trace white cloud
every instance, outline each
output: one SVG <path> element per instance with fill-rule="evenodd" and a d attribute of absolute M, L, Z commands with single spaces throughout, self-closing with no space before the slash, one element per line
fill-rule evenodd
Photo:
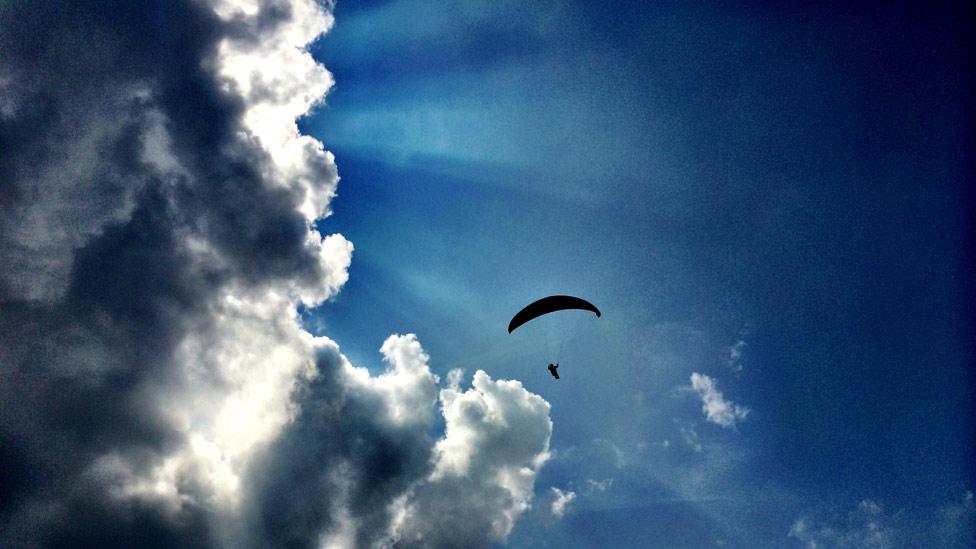
<path fill-rule="evenodd" d="M 572 491 L 564 491 L 556 487 L 550 487 L 554 498 L 551 504 L 551 513 L 556 517 L 561 518 L 564 516 L 568 509 L 569 504 L 576 499 L 576 493 Z"/>
<path fill-rule="evenodd" d="M 717 384 L 714 379 L 706 375 L 696 373 L 692 373 L 691 378 L 692 388 L 699 394 L 703 403 L 702 410 L 707 420 L 723 427 L 733 427 L 737 422 L 746 418 L 750 412 L 748 408 L 738 405 L 724 398 L 722 393 L 718 389 Z"/>
<path fill-rule="evenodd" d="M 405 504 L 402 520 L 394 537 L 404 546 L 480 546 L 489 541 L 505 541 L 519 515 L 529 508 L 536 475 L 549 456 L 549 441 L 552 430 L 548 402 L 529 392 L 517 381 L 493 380 L 480 369 L 474 375 L 472 388 L 465 391 L 450 387 L 440 390 L 440 400 L 446 425 L 445 435 L 435 445 L 433 470 L 427 478 L 413 487 L 411 496 Z"/>
<path fill-rule="evenodd" d="M 414 334 L 390 336 L 381 347 L 381 351 L 388 366 L 387 370 L 376 378 L 370 377 L 368 371 L 362 368 L 351 370 L 356 381 L 376 396 L 386 410 L 386 418 L 392 423 L 399 426 L 426 426 L 432 421 L 436 402 L 438 377 L 430 372 L 428 365 L 429 356 L 424 352 L 419 342 Z"/>
<path fill-rule="evenodd" d="M 257 138 L 272 160 L 268 167 L 268 178 L 299 195 L 299 210 L 311 221 L 328 213 L 328 204 L 335 193 L 336 173 L 332 155 L 324 150 L 321 143 L 309 136 L 301 135 L 295 120 L 321 101 L 333 84 L 332 76 L 324 67 L 316 63 L 305 47 L 317 37 L 330 29 L 334 22 L 333 15 L 314 0 L 292 0 L 287 4 L 292 16 L 279 24 L 273 33 L 253 33 L 242 39 L 227 37 L 219 44 L 216 63 L 226 91 L 242 96 L 246 106 L 243 116 L 243 131 Z M 247 26 L 260 24 L 258 2 L 246 2 L 238 0 L 214 0 L 214 9 L 225 19 L 243 22 Z M 332 182 L 323 185 L 323 171 Z"/>

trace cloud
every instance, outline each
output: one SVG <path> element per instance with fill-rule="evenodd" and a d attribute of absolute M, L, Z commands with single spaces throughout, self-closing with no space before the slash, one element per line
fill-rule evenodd
<path fill-rule="evenodd" d="M 554 498 L 551 504 L 551 513 L 556 517 L 561 518 L 564 516 L 568 509 L 569 504 L 576 499 L 576 493 L 572 491 L 563 491 L 556 487 L 550 487 Z"/>
<path fill-rule="evenodd" d="M 748 408 L 738 405 L 724 398 L 722 393 L 718 389 L 717 384 L 713 378 L 699 373 L 692 373 L 690 379 L 694 390 L 699 394 L 703 403 L 702 410 L 707 420 L 723 427 L 733 427 L 737 422 L 746 418 L 750 412 Z"/>
<path fill-rule="evenodd" d="M 973 547 L 976 543 L 976 507 L 972 491 L 968 490 L 956 501 L 952 501 L 938 508 L 933 519 L 926 522 L 932 525 L 932 538 L 934 546 L 949 547 Z"/>
<path fill-rule="evenodd" d="M 740 339 L 732 345 L 726 348 L 727 352 L 726 363 L 733 371 L 738 372 L 742 371 L 743 367 L 742 360 L 745 350 L 748 346 L 746 342 Z"/>
<path fill-rule="evenodd" d="M 589 489 L 589 492 L 603 492 L 607 490 L 612 486 L 614 482 L 614 478 L 608 478 L 599 481 L 592 479 L 587 479 L 586 483 Z"/>
<path fill-rule="evenodd" d="M 680 427 L 679 431 L 683 440 L 687 446 L 696 452 L 703 452 L 703 446 L 700 437 L 695 429 L 693 425 L 688 427 Z"/>
<path fill-rule="evenodd" d="M 312 382 L 298 399 L 302 410 L 253 473 L 254 491 L 247 499 L 257 503 L 258 514 L 245 522 L 257 525 L 250 539 L 262 540 L 262 544 L 300 544 L 325 532 L 333 534 L 333 541 L 350 540 L 353 547 L 397 543 L 401 546 L 487 545 L 491 540 L 503 541 L 531 499 L 535 475 L 546 459 L 551 428 L 546 401 L 522 389 L 518 382 L 492 381 L 484 372 L 476 371 L 474 386 L 465 392 L 452 387 L 436 391 L 437 378 L 428 369 L 426 356 L 413 335 L 389 337 L 382 347 L 389 368 L 376 378 L 350 364 L 331 342 L 324 341 L 318 362 L 331 373 Z M 436 402 L 440 403 L 448 430 L 435 442 L 429 438 Z"/>
<path fill-rule="evenodd" d="M 392 536 L 401 546 L 478 547 L 507 538 L 520 514 L 529 508 L 536 475 L 549 456 L 549 441 L 552 430 L 548 402 L 529 392 L 517 381 L 493 380 L 480 369 L 474 375 L 472 388 L 465 391 L 450 387 L 441 390 L 439 398 L 446 424 L 445 435 L 434 446 L 433 469 L 423 482 L 417 484 L 401 507 L 401 519 L 392 530 Z"/>
<path fill-rule="evenodd" d="M 849 513 L 845 521 L 838 525 L 821 525 L 809 517 L 801 517 L 793 523 L 788 533 L 788 537 L 797 539 L 810 549 L 821 548 L 867 548 L 882 549 L 894 547 L 897 537 L 897 532 L 890 517 L 886 516 L 879 504 L 870 500 L 862 500 L 856 510 Z"/>
<path fill-rule="evenodd" d="M 787 534 L 809 548 L 859 548 L 920 547 L 969 548 L 976 542 L 976 528 L 973 520 L 975 515 L 972 492 L 967 490 L 961 497 L 935 507 L 911 507 L 889 512 L 879 503 L 869 499 L 862 500 L 855 509 L 845 514 L 821 516 L 805 514 L 795 520 Z"/>
<path fill-rule="evenodd" d="M 0 333 L 0 546 L 371 546 L 399 538 L 404 546 L 462 541 L 469 547 L 504 539 L 531 500 L 535 477 L 549 453 L 549 405 L 514 381 L 495 380 L 477 371 L 471 389 L 461 391 L 461 373 L 451 374 L 442 390 L 415 335 L 391 335 L 379 349 L 388 368 L 376 377 L 347 361 L 336 342 L 304 331 L 296 307 L 316 307 L 339 292 L 347 280 L 354 246 L 340 234 L 320 235 L 313 222 L 327 213 L 339 180 L 333 157 L 318 141 L 299 133 L 294 120 L 322 100 L 332 83 L 331 74 L 313 61 L 305 46 L 332 26 L 332 14 L 316 1 L 44 2 L 6 6 L 0 13 Z M 447 426 L 443 438 L 431 438 L 440 411 Z"/>
<path fill-rule="evenodd" d="M 447 379 L 447 385 L 449 389 L 456 391 L 458 390 L 463 379 L 464 370 L 460 368 L 454 368 L 448 372 Z"/>

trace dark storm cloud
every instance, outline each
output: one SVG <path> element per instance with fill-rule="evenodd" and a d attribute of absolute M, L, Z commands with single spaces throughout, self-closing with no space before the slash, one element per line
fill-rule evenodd
<path fill-rule="evenodd" d="M 192 3 L 38 2 L 34 3 L 7 3 L 0 15 L 0 48 L 4 60 L 0 68 L 3 92 L 0 143 L 5 152 L 0 169 L 0 194 L 3 198 L 3 232 L 0 248 L 4 260 L 3 295 L 11 298 L 60 296 L 66 287 L 71 254 L 106 225 L 123 220 L 132 208 L 136 195 L 151 175 L 139 159 L 139 140 L 154 93 L 173 115 L 183 107 L 206 102 L 201 96 L 216 95 L 197 67 L 218 36 L 216 21 Z M 227 127 L 234 113 L 224 108 L 223 119 L 208 119 L 207 131 Z M 199 108 L 196 117 L 221 110 Z M 180 126 L 188 133 L 200 134 L 200 128 Z M 209 150 L 217 143 L 211 138 Z"/>
<path fill-rule="evenodd" d="M 13 488 L 0 504 L 0 536 L 5 545 L 98 543 L 119 544 L 149 535 L 159 543 L 175 542 L 179 531 L 190 535 L 182 541 L 207 539 L 198 519 L 180 528 L 151 509 L 114 505 L 84 472 L 96 452 L 108 449 L 133 454 L 156 451 L 177 437 L 138 401 L 137 387 L 157 373 L 183 328 L 181 318 L 198 312 L 199 294 L 208 287 L 189 273 L 174 243 L 172 214 L 155 173 L 141 162 L 139 141 L 149 107 L 168 109 L 137 92 L 192 80 L 192 71 L 216 38 L 216 22 L 190 3 L 39 2 L 6 4 L 0 12 L 0 52 L 4 102 L 0 126 L 2 215 L 0 341 L 3 348 L 0 390 L 0 429 L 4 442 L 2 484 Z"/>
<path fill-rule="evenodd" d="M 205 62 L 223 33 L 220 21 L 200 2 L 53 2 L 5 3 L 0 13 L 0 75 L 4 96 L 0 118 L 0 198 L 0 265 L 0 348 L 0 410 L 4 497 L 0 506 L 0 537 L 6 546 L 33 543 L 162 546 L 207 545 L 208 523 L 192 506 L 169 516 L 150 504 L 114 501 L 105 494 L 103 483 L 88 472 L 94 457 L 105 452 L 120 453 L 137 466 L 150 467 L 153 455 L 180 443 L 182 437 L 145 403 L 147 387 L 166 378 L 175 344 L 205 312 L 209 293 L 230 279 L 259 280 L 271 276 L 315 276 L 316 261 L 303 246 L 306 226 L 287 191 L 271 190 L 259 174 L 266 155 L 235 137 L 242 106 L 220 90 Z M 182 173 L 165 175 L 143 158 L 143 139 L 156 112 L 162 114 Z M 187 230 L 200 230 L 226 261 L 218 266 L 194 264 L 179 242 Z"/>

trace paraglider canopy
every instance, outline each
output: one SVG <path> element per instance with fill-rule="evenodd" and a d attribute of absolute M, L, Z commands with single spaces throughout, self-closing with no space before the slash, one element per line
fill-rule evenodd
<path fill-rule="evenodd" d="M 601 314 L 597 307 L 587 301 L 577 297 L 565 295 L 555 295 L 540 299 L 528 305 L 521 310 L 512 318 L 508 327 L 508 332 L 511 333 L 520 326 L 540 316 L 556 311 L 571 309 L 587 310 L 593 312 L 599 317 Z"/>

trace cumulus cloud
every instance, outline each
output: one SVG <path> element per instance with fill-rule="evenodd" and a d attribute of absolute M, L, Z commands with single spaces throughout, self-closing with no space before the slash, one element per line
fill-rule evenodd
<path fill-rule="evenodd" d="M 463 391 L 456 387 L 441 389 L 439 398 L 446 426 L 444 437 L 435 443 L 433 469 L 425 480 L 414 487 L 410 496 L 401 506 L 399 523 L 393 528 L 393 537 L 401 546 L 480 547 L 494 541 L 502 541 L 509 535 L 519 515 L 529 508 L 536 475 L 549 456 L 549 441 L 552 429 L 548 402 L 529 392 L 517 381 L 493 380 L 479 369 L 474 376 L 471 389 Z"/>
<path fill-rule="evenodd" d="M 576 493 L 572 491 L 564 491 L 556 487 L 551 487 L 553 498 L 551 505 L 551 513 L 555 516 L 559 518 L 563 517 L 567 511 L 570 503 L 576 499 Z"/>
<path fill-rule="evenodd" d="M 693 372 L 690 378 L 692 387 L 698 394 L 702 400 L 702 410 L 707 420 L 723 427 L 733 427 L 737 422 L 746 418 L 750 412 L 748 408 L 735 404 L 731 401 L 724 398 L 723 394 L 719 391 L 716 381 L 709 376 Z"/>
<path fill-rule="evenodd" d="M 470 389 L 461 390 L 462 374 L 453 372 L 442 390 L 415 335 L 393 335 L 379 349 L 388 368 L 377 376 L 350 363 L 334 341 L 304 331 L 296 307 L 316 307 L 340 291 L 347 279 L 354 246 L 343 235 L 320 235 L 313 222 L 327 214 L 339 180 L 333 157 L 317 140 L 300 134 L 294 120 L 320 102 L 332 84 L 331 75 L 311 58 L 305 46 L 332 26 L 332 15 L 319 1 L 245 0 L 113 2 L 43 0 L 0 8 L 0 363 L 0 546 L 383 546 L 485 545 L 505 538 L 531 501 L 535 476 L 549 455 L 549 405 L 514 381 L 493 380 L 479 370 Z M 431 435 L 439 412 L 448 426 L 442 438 Z"/>

